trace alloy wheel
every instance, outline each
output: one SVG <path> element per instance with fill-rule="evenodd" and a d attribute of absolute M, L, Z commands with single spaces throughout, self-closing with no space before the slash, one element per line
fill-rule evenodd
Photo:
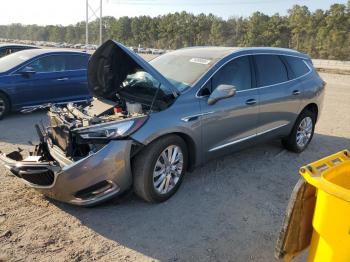
<path fill-rule="evenodd" d="M 5 113 L 6 107 L 5 100 L 4 99 L 0 97 L 0 116 L 1 116 Z"/>
<path fill-rule="evenodd" d="M 180 147 L 175 145 L 170 145 L 161 153 L 156 162 L 153 173 L 153 185 L 156 191 L 160 194 L 166 194 L 172 190 L 176 185 L 179 181 L 181 177 L 184 165 L 183 159 L 183 155 L 182 151 Z"/>
<path fill-rule="evenodd" d="M 313 122 L 311 117 L 305 117 L 300 123 L 296 133 L 296 142 L 299 147 L 302 148 L 306 146 L 310 140 L 312 135 L 313 127 Z"/>

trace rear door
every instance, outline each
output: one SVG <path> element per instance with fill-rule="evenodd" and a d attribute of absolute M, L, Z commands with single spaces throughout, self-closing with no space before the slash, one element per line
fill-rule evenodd
<path fill-rule="evenodd" d="M 85 100 L 91 97 L 88 90 L 87 83 L 87 68 L 88 64 L 89 56 L 84 54 L 80 55 L 81 54 L 68 54 L 62 56 L 65 64 L 65 76 L 61 78 L 62 83 L 63 85 L 60 91 L 61 97 L 60 95 L 60 100 L 65 101 L 74 101 Z"/>
<path fill-rule="evenodd" d="M 291 80 L 288 74 L 288 66 L 279 55 L 255 55 L 254 57 L 258 91 L 259 91 L 260 109 L 257 134 L 262 134 L 279 129 L 284 130 L 288 130 L 282 128 L 294 123 L 301 106 L 301 102 L 300 95 L 302 92 L 300 84 L 297 80 Z"/>
<path fill-rule="evenodd" d="M 202 114 L 202 138 L 204 150 L 207 159 L 212 158 L 231 151 L 238 145 L 256 136 L 257 118 L 258 120 L 258 92 L 253 85 L 254 81 L 252 77 L 252 64 L 249 56 L 244 56 L 233 60 L 220 69 L 212 78 L 205 88 L 213 90 L 221 84 L 227 84 L 235 86 L 237 94 L 232 97 L 221 100 L 212 105 L 208 105 L 208 96 L 202 96 L 200 102 Z M 204 88 L 203 92 L 208 92 Z"/>

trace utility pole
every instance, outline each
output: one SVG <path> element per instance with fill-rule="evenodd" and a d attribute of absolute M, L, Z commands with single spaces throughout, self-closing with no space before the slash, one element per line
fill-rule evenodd
<path fill-rule="evenodd" d="M 99 43 L 101 46 L 102 42 L 102 0 L 100 0 L 100 43 Z"/>
<path fill-rule="evenodd" d="M 89 29 L 88 25 L 89 21 L 89 5 L 88 0 L 86 0 L 86 40 L 85 42 L 86 48 L 89 42 L 89 31 L 88 33 Z"/>
<path fill-rule="evenodd" d="M 101 46 L 102 42 L 102 4 L 102 0 L 100 0 L 100 3 L 98 8 L 97 9 L 93 9 L 89 3 L 89 0 L 86 0 L 86 38 L 85 45 L 87 46 L 89 43 L 89 20 L 90 22 L 93 18 L 97 19 L 95 18 L 99 19 L 99 24 L 100 22 L 99 29 L 99 43 Z M 98 10 L 99 12 L 99 17 L 97 14 Z M 89 12 L 91 12 L 92 13 L 90 17 Z"/>

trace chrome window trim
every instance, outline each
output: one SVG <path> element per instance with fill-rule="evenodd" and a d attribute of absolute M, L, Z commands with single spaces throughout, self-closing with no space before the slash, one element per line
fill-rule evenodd
<path fill-rule="evenodd" d="M 310 71 L 312 71 L 312 69 L 308 63 L 303 59 L 302 61 L 303 61 L 306 66 L 307 66 Z M 301 76 L 299 77 L 301 77 L 307 74 L 308 73 L 305 74 Z"/>
<path fill-rule="evenodd" d="M 254 53 L 252 54 L 246 54 L 238 56 L 232 58 L 227 61 L 212 73 L 204 83 L 198 90 L 196 93 L 195 97 L 198 98 L 207 97 L 208 95 L 203 96 L 199 96 L 198 94 L 202 89 L 215 74 L 223 67 L 230 62 L 238 58 L 246 56 L 263 55 L 271 55 L 284 56 L 295 57 L 301 59 L 306 64 L 310 71 L 301 76 L 282 82 L 270 85 L 252 88 L 244 90 L 239 90 L 235 93 L 238 93 L 253 90 L 265 88 L 282 84 L 297 80 L 311 73 L 312 72 L 312 68 L 305 62 L 305 58 L 303 57 L 287 54 L 266 53 Z"/>
<path fill-rule="evenodd" d="M 232 141 L 228 143 L 209 149 L 209 152 L 212 152 L 221 149 L 225 147 L 239 143 L 261 135 L 265 134 L 283 127 L 288 125 L 289 124 L 285 124 L 278 126 L 258 133 L 241 138 L 237 140 Z"/>

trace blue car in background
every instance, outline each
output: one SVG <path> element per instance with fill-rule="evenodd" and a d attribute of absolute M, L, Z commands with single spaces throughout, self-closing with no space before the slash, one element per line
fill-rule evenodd
<path fill-rule="evenodd" d="M 39 47 L 34 46 L 30 45 L 16 44 L 12 43 L 10 44 L 0 44 L 0 58 L 11 54 L 20 51 L 30 49 L 38 49 Z"/>
<path fill-rule="evenodd" d="M 91 97 L 87 87 L 87 66 L 90 55 L 84 52 L 64 51 L 59 51 L 51 49 L 31 49 L 17 52 L 7 56 L 0 58 L 0 120 L 8 113 L 12 111 L 18 111 L 49 103 L 83 102 L 90 99 Z"/>

